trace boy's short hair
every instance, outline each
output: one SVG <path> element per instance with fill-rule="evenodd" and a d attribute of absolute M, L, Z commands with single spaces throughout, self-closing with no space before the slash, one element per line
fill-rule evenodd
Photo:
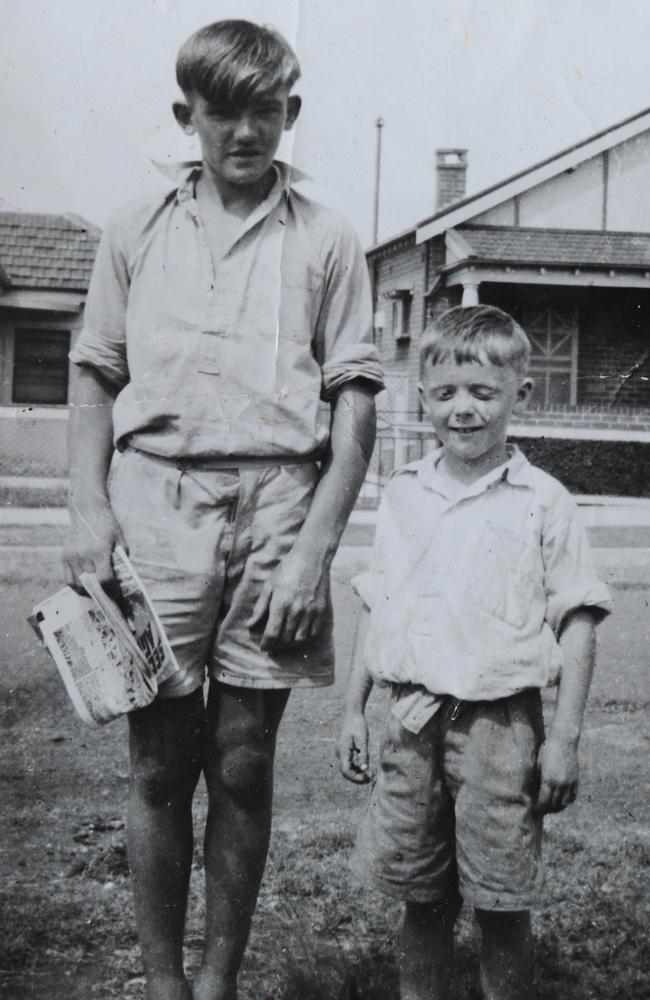
<path fill-rule="evenodd" d="M 179 50 L 176 65 L 177 83 L 187 99 L 191 99 L 192 94 L 198 94 L 214 105 L 227 107 L 247 105 L 257 96 L 283 86 L 290 90 L 301 74 L 298 60 L 293 50 L 278 31 L 243 20 L 222 20 L 203 27 L 190 36 Z"/>
<path fill-rule="evenodd" d="M 488 362 L 497 366 L 510 367 L 523 376 L 527 372 L 531 349 L 529 340 L 524 330 L 509 314 L 494 306 L 481 305 L 468 307 L 462 306 L 451 308 L 426 326 L 420 350 L 420 367 L 423 375 L 427 367 L 453 360 L 457 364 L 476 362 L 482 364 Z"/>

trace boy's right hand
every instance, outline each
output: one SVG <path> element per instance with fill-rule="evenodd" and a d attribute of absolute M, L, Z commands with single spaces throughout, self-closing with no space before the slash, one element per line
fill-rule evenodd
<path fill-rule="evenodd" d="M 347 712 L 344 718 L 340 735 L 338 753 L 341 772 L 346 779 L 356 784 L 367 783 L 371 780 L 372 775 L 369 769 L 368 748 L 368 728 L 364 713 L 360 711 Z"/>
<path fill-rule="evenodd" d="M 108 584 L 113 578 L 112 555 L 116 545 L 121 544 L 126 548 L 121 531 L 108 504 L 94 507 L 87 511 L 72 510 L 71 515 L 71 525 L 69 537 L 62 554 L 64 583 L 77 588 L 81 587 L 80 575 L 85 572 L 96 573 L 100 584 Z"/>

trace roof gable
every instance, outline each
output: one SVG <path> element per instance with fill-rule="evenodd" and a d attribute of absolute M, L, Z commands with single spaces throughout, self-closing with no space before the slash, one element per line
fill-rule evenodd
<path fill-rule="evenodd" d="M 35 213 L 0 212 L 0 283 L 15 289 L 65 290 L 87 291 L 100 234 L 99 229 L 77 216 L 54 215 Z"/>
<path fill-rule="evenodd" d="M 506 179 L 474 195 L 446 207 L 415 226 L 416 242 L 421 243 L 451 228 L 462 224 L 509 199 L 558 175 L 613 147 L 650 129 L 650 108 L 638 113 Z"/>

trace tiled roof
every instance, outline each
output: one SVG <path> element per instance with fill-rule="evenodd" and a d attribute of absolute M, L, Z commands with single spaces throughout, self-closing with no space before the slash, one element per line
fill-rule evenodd
<path fill-rule="evenodd" d="M 470 248 L 472 257 L 501 263 L 520 264 L 609 267 L 650 267 L 650 234 L 526 228 L 462 226 L 455 229 Z"/>
<path fill-rule="evenodd" d="M 100 233 L 98 228 L 76 216 L 10 212 L 0 212 L 0 269 L 12 288 L 87 291 Z"/>

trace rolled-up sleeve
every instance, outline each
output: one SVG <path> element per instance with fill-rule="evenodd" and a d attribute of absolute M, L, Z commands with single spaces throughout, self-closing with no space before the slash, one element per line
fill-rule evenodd
<path fill-rule="evenodd" d="M 582 607 L 598 609 L 602 615 L 609 614 L 613 608 L 609 591 L 596 574 L 585 528 L 580 522 L 578 510 L 573 500 L 567 495 L 560 504 L 551 523 L 544 533 L 543 546 L 546 598 L 547 602 L 546 619 L 553 630 L 557 633 L 567 615 Z"/>
<path fill-rule="evenodd" d="M 322 371 L 322 397 L 327 400 L 334 397 L 343 384 L 357 379 L 363 380 L 378 393 L 384 386 L 382 369 L 378 352 L 372 341 L 372 308 L 368 272 L 364 253 L 354 231 L 344 220 L 340 220 L 332 233 L 328 248 L 323 301 L 317 323 L 315 342 L 315 352 Z"/>
<path fill-rule="evenodd" d="M 126 346 L 126 316 L 129 286 L 129 277 L 125 235 L 125 227 L 122 213 L 116 213 L 108 223 L 100 241 L 95 261 L 84 313 L 84 327 L 69 357 L 72 362 L 79 365 L 90 365 L 98 371 L 111 383 L 121 389 L 129 380 Z"/>

